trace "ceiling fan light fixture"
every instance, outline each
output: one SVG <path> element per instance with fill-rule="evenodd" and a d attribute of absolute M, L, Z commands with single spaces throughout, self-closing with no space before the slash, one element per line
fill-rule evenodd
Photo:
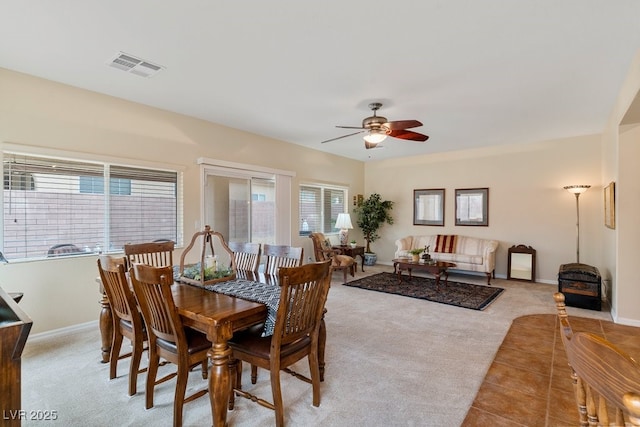
<path fill-rule="evenodd" d="M 364 141 L 365 141 L 370 144 L 377 144 L 385 140 L 387 136 L 386 132 L 380 130 L 376 130 L 372 129 L 363 137 Z"/>

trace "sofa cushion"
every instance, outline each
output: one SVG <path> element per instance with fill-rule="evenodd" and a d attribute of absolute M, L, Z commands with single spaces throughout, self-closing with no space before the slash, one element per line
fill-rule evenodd
<path fill-rule="evenodd" d="M 436 243 L 435 252 L 444 253 L 455 253 L 456 249 L 457 235 L 437 235 Z"/>

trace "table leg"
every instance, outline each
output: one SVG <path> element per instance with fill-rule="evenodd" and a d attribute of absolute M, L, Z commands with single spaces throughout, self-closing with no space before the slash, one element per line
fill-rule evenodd
<path fill-rule="evenodd" d="M 101 335 L 101 354 L 102 358 L 101 363 L 109 363 L 113 334 L 113 322 L 110 304 L 106 294 L 103 293 L 102 299 L 100 301 L 101 309 L 99 319 L 99 327 Z"/>
<path fill-rule="evenodd" d="M 434 274 L 435 278 L 436 290 L 439 291 L 440 291 L 440 272 L 437 272 Z"/>
<path fill-rule="evenodd" d="M 326 326 L 324 316 L 327 311 L 328 310 L 324 309 L 320 324 L 319 330 L 318 349 L 318 357 L 320 377 L 320 381 L 324 381 L 325 364 L 325 360 L 326 336 Z"/>
<path fill-rule="evenodd" d="M 366 271 L 364 269 L 364 264 L 365 266 L 364 261 L 365 259 L 363 254 L 357 254 L 360 256 L 361 260 L 361 268 L 362 272 Z"/>
<path fill-rule="evenodd" d="M 209 394 L 214 427 L 224 427 L 228 424 L 226 422 L 227 410 L 231 389 L 231 381 L 229 369 L 230 356 L 232 352 L 228 345 L 227 341 L 231 338 L 232 334 L 231 324 L 219 325 L 213 337 L 208 335 L 208 338 L 213 344 L 208 356 L 212 363 L 208 378 L 209 382 Z"/>
<path fill-rule="evenodd" d="M 397 274 L 398 278 L 398 284 L 401 284 L 402 280 L 402 271 L 401 267 L 398 267 L 397 263 L 394 263 L 394 273 Z"/>

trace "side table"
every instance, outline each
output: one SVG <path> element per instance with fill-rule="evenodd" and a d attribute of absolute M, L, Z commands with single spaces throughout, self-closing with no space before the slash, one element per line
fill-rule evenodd
<path fill-rule="evenodd" d="M 360 246 L 352 247 L 348 245 L 336 245 L 331 248 L 340 250 L 342 254 L 350 256 L 354 258 L 359 255 L 361 259 L 361 269 L 364 273 L 364 246 Z"/>

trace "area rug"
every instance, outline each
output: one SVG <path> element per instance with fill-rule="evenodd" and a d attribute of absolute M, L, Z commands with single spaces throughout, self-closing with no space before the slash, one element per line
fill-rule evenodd
<path fill-rule="evenodd" d="M 403 274 L 401 283 L 398 282 L 398 276 L 393 273 L 380 273 L 346 283 L 343 285 L 416 298 L 476 310 L 483 310 L 497 298 L 504 290 L 503 288 L 470 284 L 450 281 L 445 285 L 444 278 L 440 279 L 440 291 L 436 288 L 434 279 L 414 276 L 410 281 L 407 275 Z"/>

